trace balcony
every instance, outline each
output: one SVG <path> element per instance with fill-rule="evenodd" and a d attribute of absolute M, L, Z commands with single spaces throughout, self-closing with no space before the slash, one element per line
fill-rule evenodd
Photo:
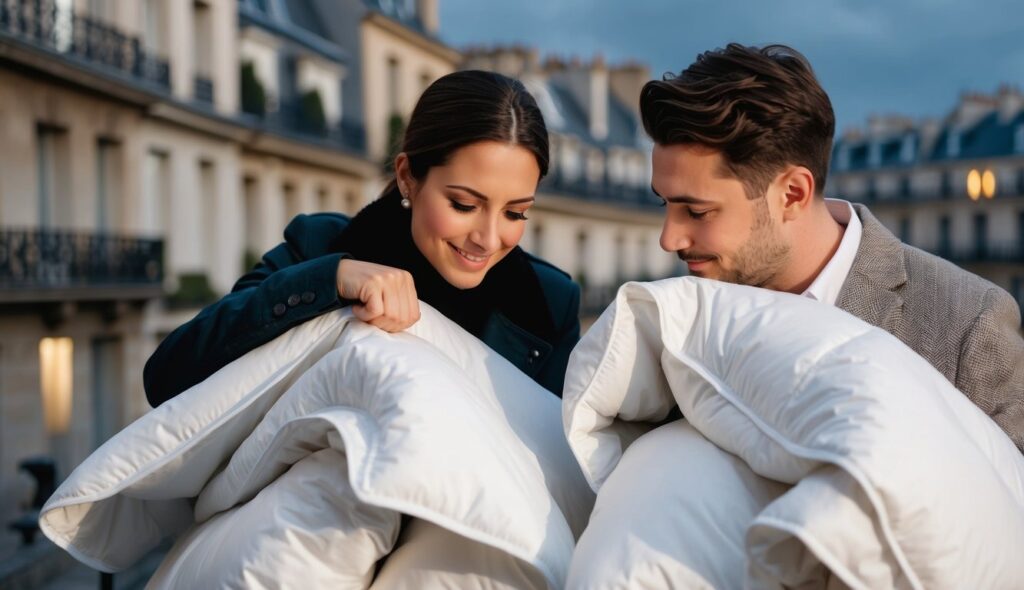
<path fill-rule="evenodd" d="M 0 303 L 15 303 L 80 300 L 139 300 L 158 296 L 162 293 L 163 270 L 163 240 L 143 239 L 117 235 L 42 229 L 6 229 L 0 229 Z"/>
<path fill-rule="evenodd" d="M 661 200 L 646 186 L 640 187 L 611 182 L 606 176 L 600 182 L 591 182 L 582 177 L 570 179 L 557 171 L 553 171 L 541 182 L 541 190 L 584 198 L 593 201 L 599 201 L 645 209 L 653 209 L 659 207 Z"/>
<path fill-rule="evenodd" d="M 345 121 L 333 125 L 326 122 L 322 113 L 311 113 L 309 107 L 299 100 L 281 102 L 277 111 L 267 113 L 260 118 L 265 129 L 276 134 L 303 141 L 314 141 L 329 144 L 326 146 L 345 150 L 362 154 L 366 151 L 365 127 L 360 123 Z"/>
<path fill-rule="evenodd" d="M 126 35 L 115 28 L 90 18 L 79 15 L 69 8 L 59 7 L 57 0 L 0 0 L 0 42 L 6 38 L 24 43 L 56 54 L 74 65 L 88 69 L 127 78 L 131 81 L 162 91 L 168 91 L 170 86 L 169 63 L 146 53 L 139 38 Z"/>

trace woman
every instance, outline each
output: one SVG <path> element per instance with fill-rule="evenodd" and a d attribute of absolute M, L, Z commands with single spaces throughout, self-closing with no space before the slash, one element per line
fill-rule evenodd
<path fill-rule="evenodd" d="M 143 374 L 148 400 L 155 407 L 204 379 L 240 356 L 303 322 L 324 313 L 352 304 L 354 316 L 391 333 L 406 329 L 418 320 L 421 299 L 473 334 L 553 393 L 560 395 L 569 354 L 579 338 L 579 287 L 563 272 L 518 248 L 539 181 L 548 172 L 548 134 L 537 104 L 520 82 L 491 72 L 463 71 L 440 78 L 425 91 L 412 114 L 395 167 L 395 177 L 380 198 L 351 219 L 336 212 L 297 216 L 285 229 L 285 242 L 265 254 L 261 262 L 235 284 L 232 292 L 171 333 L 148 360 Z"/>

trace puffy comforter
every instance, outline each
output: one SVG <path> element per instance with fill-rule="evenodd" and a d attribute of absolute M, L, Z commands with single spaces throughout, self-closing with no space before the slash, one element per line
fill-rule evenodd
<path fill-rule="evenodd" d="M 894 337 L 832 307 L 795 296 L 690 278 L 643 284 L 627 284 L 573 352 L 564 394 L 563 419 L 569 443 L 598 497 L 590 522 L 576 547 L 567 585 L 572 588 L 971 588 L 1024 588 L 1024 460 L 1008 437 L 934 369 Z"/>
<path fill-rule="evenodd" d="M 95 452 L 73 472 L 43 508 L 40 525 L 47 536 L 82 562 L 105 572 L 126 568 L 171 534 L 179 537 L 149 588 L 291 587 L 374 588 L 476 587 L 560 588 L 565 585 L 573 549 L 595 499 L 570 451 L 561 428 L 559 401 L 497 354 L 426 305 L 420 321 L 406 333 L 387 334 L 338 311 L 312 320 L 232 363 L 213 376 L 139 419 Z"/>

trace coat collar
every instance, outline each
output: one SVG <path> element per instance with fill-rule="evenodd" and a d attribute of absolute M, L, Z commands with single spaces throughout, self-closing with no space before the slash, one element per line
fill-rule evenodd
<path fill-rule="evenodd" d="M 892 332 L 902 317 L 903 300 L 900 291 L 907 281 L 903 244 L 862 205 L 855 203 L 854 208 L 862 223 L 862 238 L 851 270 L 841 289 L 836 305 L 871 324 Z"/>

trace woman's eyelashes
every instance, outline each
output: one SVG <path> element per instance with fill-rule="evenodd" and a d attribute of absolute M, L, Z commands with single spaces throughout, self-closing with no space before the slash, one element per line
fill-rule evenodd
<path fill-rule="evenodd" d="M 466 213 L 473 212 L 477 207 L 473 205 L 467 205 L 460 202 L 454 199 L 449 199 L 451 205 L 456 211 Z"/>
<path fill-rule="evenodd" d="M 471 213 L 477 209 L 477 205 L 470 205 L 462 203 L 454 199 L 449 199 L 452 207 L 455 211 L 462 213 Z M 509 210 L 504 212 L 507 219 L 514 221 L 524 221 L 528 219 L 524 212 L 523 212 Z"/>

